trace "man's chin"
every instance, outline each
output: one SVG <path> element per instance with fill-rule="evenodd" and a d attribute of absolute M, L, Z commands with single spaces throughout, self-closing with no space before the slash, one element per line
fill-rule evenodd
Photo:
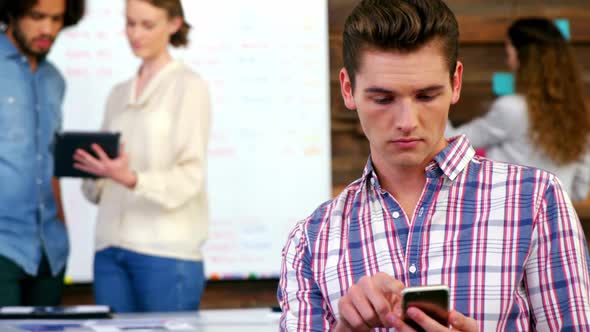
<path fill-rule="evenodd" d="M 40 60 L 44 60 L 47 56 L 49 52 L 49 48 L 48 50 L 32 50 L 32 51 L 28 53 L 36 59 L 40 61 Z"/>
<path fill-rule="evenodd" d="M 402 168 L 406 168 L 410 169 L 411 168 L 422 167 L 423 162 L 424 161 L 416 156 L 396 156 L 396 158 L 394 158 L 390 161 L 391 165 L 394 165 L 395 167 Z"/>

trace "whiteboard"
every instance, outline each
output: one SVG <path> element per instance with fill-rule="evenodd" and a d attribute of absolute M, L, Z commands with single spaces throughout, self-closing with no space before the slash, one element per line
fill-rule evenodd
<path fill-rule="evenodd" d="M 289 231 L 297 221 L 307 217 L 320 203 L 329 199 L 331 190 L 328 41 L 327 0 L 280 1 L 276 0 L 185 0 L 183 4 L 188 22 L 192 24 L 191 43 L 187 49 L 173 50 L 173 55 L 190 66 L 209 82 L 212 101 L 212 125 L 209 148 L 208 183 L 211 216 L 209 238 L 204 248 L 206 275 L 212 279 L 261 278 L 277 277 L 280 269 L 281 251 Z M 64 105 L 64 130 L 96 130 L 100 127 L 106 98 L 113 85 L 132 76 L 140 63 L 131 53 L 124 32 L 124 1 L 89 0 L 87 14 L 80 24 L 61 33 L 49 57 L 63 73 L 68 84 Z M 66 274 L 67 279 L 74 282 L 90 282 L 92 278 L 96 208 L 82 197 L 79 179 L 62 179 L 62 193 L 71 247 Z"/>

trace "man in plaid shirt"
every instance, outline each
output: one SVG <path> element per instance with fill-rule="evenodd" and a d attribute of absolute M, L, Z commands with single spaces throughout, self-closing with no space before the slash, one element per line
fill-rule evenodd
<path fill-rule="evenodd" d="M 444 132 L 450 106 L 459 100 L 463 67 L 457 59 L 458 25 L 455 16 L 441 0 L 363 0 L 352 12 L 345 24 L 343 39 L 344 68 L 340 72 L 341 89 L 346 107 L 357 111 L 363 130 L 369 141 L 371 154 L 361 178 L 351 184 L 335 199 L 325 203 L 293 229 L 284 248 L 278 297 L 282 310 L 281 329 L 285 331 L 358 331 L 381 330 L 414 331 L 401 319 L 400 294 L 402 289 L 409 286 L 444 284 L 449 287 L 451 309 L 447 326 L 441 325 L 417 308 L 409 308 L 407 315 L 426 331 L 445 331 L 449 329 L 464 331 L 490 330 L 531 331 L 590 331 L 590 284 L 588 272 L 588 249 L 582 228 L 569 198 L 554 175 L 537 169 L 497 162 L 478 157 L 464 135 L 445 141 Z"/>

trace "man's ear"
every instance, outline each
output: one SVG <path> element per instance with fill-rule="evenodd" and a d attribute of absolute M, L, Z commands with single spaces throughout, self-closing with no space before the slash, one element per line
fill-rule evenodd
<path fill-rule="evenodd" d="M 452 85 L 453 83 L 452 90 L 452 97 L 451 104 L 454 104 L 458 102 L 460 97 L 461 90 L 462 84 L 462 78 L 463 66 L 461 62 L 457 61 L 456 69 L 454 74 L 453 76 Z"/>
<path fill-rule="evenodd" d="M 356 104 L 353 95 L 353 90 L 352 85 L 349 74 L 345 67 L 340 70 L 339 78 L 341 89 L 342 96 L 346 107 L 351 110 L 356 110 Z"/>

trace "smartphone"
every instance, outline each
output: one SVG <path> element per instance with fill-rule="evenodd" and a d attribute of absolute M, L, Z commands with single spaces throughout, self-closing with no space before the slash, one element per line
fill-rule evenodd
<path fill-rule="evenodd" d="M 445 285 L 431 285 L 425 286 L 408 287 L 402 290 L 402 309 L 404 320 L 404 322 L 410 326 L 418 332 L 425 331 L 420 326 L 408 317 L 407 318 L 406 312 L 409 307 L 414 307 L 418 308 L 445 327 L 448 326 L 449 302 L 449 288 Z"/>

